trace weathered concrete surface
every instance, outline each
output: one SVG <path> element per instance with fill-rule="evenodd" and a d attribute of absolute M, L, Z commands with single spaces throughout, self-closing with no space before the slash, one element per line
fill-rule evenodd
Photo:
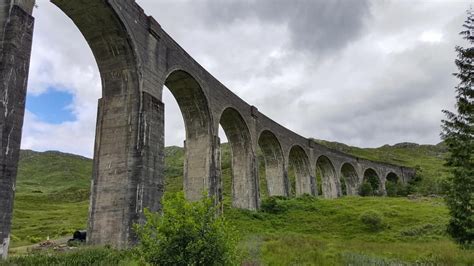
<path fill-rule="evenodd" d="M 184 176 L 184 189 L 188 200 L 198 200 L 204 191 L 222 201 L 222 191 L 219 125 L 223 128 L 230 143 L 232 155 L 232 202 L 235 207 L 254 210 L 260 208 L 259 189 L 267 189 L 270 195 L 289 195 L 290 187 L 295 186 L 297 195 L 308 194 L 317 195 L 317 175 L 321 176 L 322 195 L 330 199 L 344 194 L 340 184 L 345 184 L 346 194 L 355 195 L 368 169 L 380 179 L 380 192 L 384 192 L 387 175 L 396 175 L 401 182 L 407 182 L 415 174 L 413 169 L 365 160 L 329 149 L 295 133 L 272 120 L 238 97 L 204 69 L 171 38 L 152 17 L 148 16 L 133 0 L 53 0 L 60 10 L 69 16 L 82 33 L 93 53 L 98 65 L 102 81 L 102 97 L 99 101 L 87 242 L 94 244 L 107 244 L 120 248 L 127 247 L 136 240 L 131 229 L 132 223 L 143 222 L 143 209 L 159 210 L 159 202 L 164 190 L 164 108 L 161 98 L 164 85 L 172 92 L 181 110 L 186 128 Z M 2 168 L 0 179 L 1 240 L 8 244 L 16 172 L 20 143 L 27 75 L 33 26 L 33 19 L 30 15 L 34 1 L 20 0 L 0 0 L 1 44 L 0 79 L 3 98 L 0 120 Z M 268 188 L 259 188 L 258 163 L 265 163 Z M 293 168 L 297 178 L 293 186 L 288 177 L 288 170 Z M 258 162 L 256 153 L 258 146 L 264 153 L 264 162 Z"/>
<path fill-rule="evenodd" d="M 34 20 L 31 15 L 31 8 L 28 8 L 28 4 L 32 7 L 34 1 L 21 1 L 21 3 L 14 1 L 1 1 L 0 7 L 0 109 L 0 185 L 0 257 L 6 258 L 10 239 L 10 234 L 14 195 L 15 189 L 15 183 L 21 138 L 29 65 L 31 50 Z"/>
<path fill-rule="evenodd" d="M 258 139 L 258 144 L 262 151 L 264 156 L 265 173 L 266 177 L 267 184 L 267 188 L 259 188 L 262 189 L 266 189 L 269 196 L 289 196 L 288 185 L 285 181 L 287 179 L 285 171 L 285 161 L 279 141 L 273 133 L 269 131 L 263 131 Z"/>

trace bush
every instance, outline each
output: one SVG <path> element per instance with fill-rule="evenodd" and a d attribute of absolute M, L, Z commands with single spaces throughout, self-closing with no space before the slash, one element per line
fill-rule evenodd
<path fill-rule="evenodd" d="M 387 196 L 392 197 L 394 197 L 398 195 L 398 184 L 394 182 L 388 181 L 387 181 L 385 185 Z"/>
<path fill-rule="evenodd" d="M 404 197 L 408 196 L 408 195 L 411 190 L 412 189 L 400 182 L 397 182 L 387 181 L 385 185 L 387 196 L 392 197 L 400 196 Z"/>
<path fill-rule="evenodd" d="M 397 185 L 397 194 L 398 196 L 405 197 L 409 195 L 410 194 L 410 190 L 409 186 L 408 186 L 400 183 L 398 184 Z"/>
<path fill-rule="evenodd" d="M 229 265 L 234 264 L 237 258 L 236 254 L 237 234 L 233 228 L 227 223 L 223 216 L 218 216 L 218 208 L 214 207 L 212 198 L 204 197 L 201 201 L 193 202 L 186 201 L 182 192 L 169 194 L 165 193 L 163 200 L 163 213 L 152 213 L 145 210 L 146 221 L 144 225 L 136 225 L 135 230 L 140 242 L 136 250 L 139 256 L 149 263 L 163 265 Z"/>
<path fill-rule="evenodd" d="M 382 230 L 384 228 L 383 217 L 380 213 L 373 211 L 366 211 L 360 215 L 360 220 L 370 231 L 374 232 Z"/>
<path fill-rule="evenodd" d="M 359 195 L 362 196 L 373 196 L 374 194 L 373 188 L 369 182 L 365 182 L 363 183 L 362 183 L 359 189 Z"/>
<path fill-rule="evenodd" d="M 269 197 L 261 201 L 261 211 L 275 214 L 284 212 L 286 209 L 283 205 L 278 203 L 277 198 L 278 197 Z"/>

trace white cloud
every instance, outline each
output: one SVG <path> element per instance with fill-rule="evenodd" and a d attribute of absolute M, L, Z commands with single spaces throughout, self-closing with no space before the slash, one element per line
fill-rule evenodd
<path fill-rule="evenodd" d="M 38 1 L 39 8 L 34 10 L 35 22 L 35 32 L 33 42 L 28 89 L 28 93 L 34 95 L 41 94 L 52 88 L 70 93 L 74 96 L 70 109 L 76 117 L 76 121 L 57 124 L 50 124 L 43 122 L 36 116 L 27 110 L 25 117 L 22 148 L 38 150 L 58 150 L 75 153 L 92 157 L 93 150 L 97 108 L 97 102 L 101 95 L 101 85 L 99 72 L 91 51 L 87 43 L 70 19 L 51 3 L 44 1 Z"/>
<path fill-rule="evenodd" d="M 427 30 L 429 31 L 424 31 L 421 35 L 419 39 L 423 42 L 434 43 L 438 43 L 442 41 L 443 35 L 441 32 L 436 31 L 432 30 Z"/>

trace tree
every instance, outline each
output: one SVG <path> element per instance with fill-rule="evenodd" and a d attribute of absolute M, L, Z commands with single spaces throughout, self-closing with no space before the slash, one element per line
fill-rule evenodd
<path fill-rule="evenodd" d="M 467 11 L 467 18 L 460 33 L 467 42 L 467 47 L 456 46 L 457 57 L 455 63 L 458 69 L 458 73 L 453 73 L 459 80 L 459 84 L 455 87 L 456 95 L 456 112 L 451 112 L 447 110 L 442 110 L 448 119 L 442 121 L 442 131 L 441 135 L 447 146 L 450 154 L 446 161 L 446 165 L 451 169 L 452 175 L 448 180 L 448 187 L 446 197 L 446 202 L 450 211 L 451 218 L 448 227 L 448 231 L 453 238 L 458 242 L 467 246 L 472 246 L 474 239 L 474 146 L 474 92 L 473 88 L 474 82 L 474 11 L 471 9 Z"/>
<path fill-rule="evenodd" d="M 163 213 L 157 213 L 145 212 L 146 220 L 145 225 L 136 225 L 135 230 L 139 239 L 139 244 L 136 250 L 140 258 L 154 265 L 232 265 L 236 263 L 236 256 L 237 233 L 227 222 L 222 215 L 218 215 L 218 208 L 214 206 L 212 199 L 205 196 L 202 200 L 195 202 L 186 201 L 182 192 L 170 194 L 166 193 L 163 199 Z"/>

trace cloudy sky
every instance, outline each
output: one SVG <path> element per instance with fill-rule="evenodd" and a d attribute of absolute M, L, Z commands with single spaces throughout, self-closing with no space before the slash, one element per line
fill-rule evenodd
<path fill-rule="evenodd" d="M 440 121 L 443 117 L 441 109 L 453 109 L 455 78 L 450 75 L 456 71 L 453 61 L 455 57 L 454 45 L 464 43 L 458 35 L 470 1 L 437 0 L 249 0 L 136 0 L 149 15 L 153 16 L 172 37 L 211 73 L 235 93 L 273 119 L 303 136 L 342 142 L 355 146 L 372 147 L 403 142 L 410 142 L 434 144 L 439 142 Z M 38 7 L 33 11 L 36 19 L 22 147 L 37 150 L 57 150 L 91 156 L 93 150 L 97 102 L 101 95 L 100 75 L 90 49 L 74 24 L 63 13 L 47 0 L 37 0 Z M 163 96 L 166 107 L 166 145 L 181 145 L 184 138 L 184 126 L 177 104 L 166 89 Z"/>

